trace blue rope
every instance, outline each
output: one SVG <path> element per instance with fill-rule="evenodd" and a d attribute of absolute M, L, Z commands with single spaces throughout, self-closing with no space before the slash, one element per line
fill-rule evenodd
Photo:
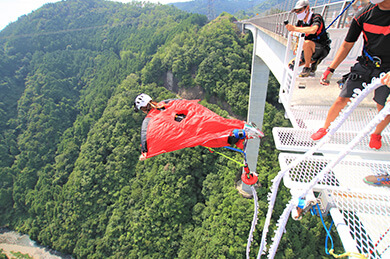
<path fill-rule="evenodd" d="M 348 7 L 345 7 L 339 15 L 328 25 L 322 33 L 317 36 L 317 39 L 319 39 L 322 34 L 324 34 L 336 21 L 353 3 L 357 0 L 353 0 L 346 6 Z"/>
<path fill-rule="evenodd" d="M 333 250 L 333 240 L 330 233 L 331 228 L 333 224 L 333 219 L 330 225 L 329 229 L 327 229 L 326 225 L 323 219 L 322 214 L 321 212 L 318 204 L 316 204 L 317 209 L 323 225 L 325 230 L 327 234 L 325 242 L 325 251 L 329 256 L 328 248 L 327 250 L 328 242 L 328 238 L 330 239 L 331 243 L 331 249 L 329 250 Z"/>
<path fill-rule="evenodd" d="M 347 7 L 346 6 L 343 10 L 331 23 L 325 30 L 329 29 L 338 18 L 355 2 L 355 0 L 354 0 L 350 2 Z"/>
<path fill-rule="evenodd" d="M 234 148 L 229 146 L 226 146 L 222 148 L 224 148 L 229 149 L 233 151 L 239 152 L 243 154 L 245 158 L 245 162 L 247 160 L 246 156 L 246 152 L 242 151 L 244 150 Z"/>
<path fill-rule="evenodd" d="M 242 153 L 246 153 L 242 150 L 238 149 L 228 146 L 226 146 L 222 147 L 228 149 Z"/>
<path fill-rule="evenodd" d="M 330 235 L 330 233 L 330 231 L 333 225 L 333 219 L 327 232 L 328 234 L 329 232 L 329 235 L 326 236 L 325 245 L 325 250 L 328 255 L 330 253 L 326 251 L 328 251 L 327 247 L 328 239 L 329 236 L 331 238 L 332 248 L 330 249 L 333 249 L 333 241 Z"/>

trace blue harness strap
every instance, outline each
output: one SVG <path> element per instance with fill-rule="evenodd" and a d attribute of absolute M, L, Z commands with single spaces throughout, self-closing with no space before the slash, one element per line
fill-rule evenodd
<path fill-rule="evenodd" d="M 233 151 L 239 152 L 243 154 L 244 154 L 245 160 L 246 161 L 247 160 L 246 156 L 246 152 L 245 152 L 242 150 L 234 148 L 229 146 L 225 146 L 224 148 L 229 149 Z"/>
<path fill-rule="evenodd" d="M 376 66 L 374 67 L 378 67 L 378 68 L 381 66 L 381 62 L 382 63 L 380 58 L 375 56 L 376 57 L 373 57 L 367 52 L 366 47 L 365 45 L 363 48 L 364 55 Z"/>
<path fill-rule="evenodd" d="M 238 149 L 228 146 L 224 146 L 223 148 L 230 149 L 231 150 L 245 154 L 246 153 L 242 150 Z"/>

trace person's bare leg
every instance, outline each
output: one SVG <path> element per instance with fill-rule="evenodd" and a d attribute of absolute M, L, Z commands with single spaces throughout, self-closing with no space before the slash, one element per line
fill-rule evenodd
<path fill-rule="evenodd" d="M 306 67 L 310 67 L 311 63 L 311 58 L 315 50 L 315 43 L 313 41 L 307 40 L 306 40 L 303 45 L 303 49 L 304 53 L 305 62 L 304 66 Z"/>
<path fill-rule="evenodd" d="M 341 97 L 337 97 L 336 101 L 333 104 L 329 110 L 327 116 L 325 123 L 323 128 L 328 129 L 330 125 L 338 116 L 340 112 L 347 104 L 350 98 Z"/>
<path fill-rule="evenodd" d="M 338 97 L 329 110 L 323 128 L 320 128 L 318 131 L 311 135 L 311 140 L 315 141 L 319 140 L 327 134 L 327 130 L 332 122 L 339 116 L 340 112 L 347 104 L 349 100 L 349 98 L 342 97 Z"/>
<path fill-rule="evenodd" d="M 381 135 L 381 133 L 386 127 L 390 122 L 390 115 L 387 115 L 384 120 L 379 123 L 375 129 L 376 130 L 372 133 L 374 134 Z M 377 104 L 377 106 L 378 112 L 382 110 L 385 107 L 379 104 Z"/>

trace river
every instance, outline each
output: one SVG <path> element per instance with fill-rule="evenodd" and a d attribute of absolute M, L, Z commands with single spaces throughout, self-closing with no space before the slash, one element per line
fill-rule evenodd
<path fill-rule="evenodd" d="M 3 249 L 2 253 L 7 255 L 10 258 L 16 258 L 12 254 L 12 252 L 19 252 L 23 254 L 26 254 L 35 259 L 71 259 L 72 257 L 68 255 L 63 255 L 53 250 L 37 245 L 36 242 L 31 240 L 28 235 L 20 234 L 16 232 L 5 229 L 0 229 L 0 250 Z"/>

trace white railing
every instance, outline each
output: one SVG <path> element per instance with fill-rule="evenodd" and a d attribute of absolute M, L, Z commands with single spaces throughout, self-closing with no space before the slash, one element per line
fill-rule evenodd
<path fill-rule="evenodd" d="M 266 29 L 277 34 L 287 38 L 288 32 L 284 25 L 284 21 L 289 21 L 290 24 L 295 24 L 297 21 L 295 13 L 291 12 L 292 7 L 284 12 L 266 16 L 256 16 L 252 18 L 247 20 L 247 21 Z M 322 5 L 311 5 L 315 7 L 310 8 L 314 13 L 318 13 L 322 15 L 324 19 L 326 27 L 327 26 L 332 23 L 332 22 L 351 1 L 339 1 L 337 2 L 324 4 Z M 331 28 L 335 28 L 340 29 L 349 27 L 352 18 L 356 11 L 361 8 L 353 4 L 347 11 L 343 13 L 341 17 L 333 24 Z"/>
<path fill-rule="evenodd" d="M 291 99 L 293 95 L 294 90 L 297 76 L 298 76 L 298 70 L 301 57 L 304 40 L 304 34 L 300 33 L 293 32 L 288 34 L 288 38 L 287 43 L 285 55 L 283 67 L 284 71 L 283 73 L 283 77 L 279 92 L 279 102 L 282 103 L 285 107 L 289 107 Z M 290 49 L 295 50 L 296 54 L 293 70 L 290 69 L 288 65 L 290 61 Z M 286 109 L 287 116 L 290 120 L 294 127 L 298 127 L 296 120 L 294 119 L 294 115 L 290 111 L 290 109 Z M 297 45 L 297 47 L 294 46 Z"/>

